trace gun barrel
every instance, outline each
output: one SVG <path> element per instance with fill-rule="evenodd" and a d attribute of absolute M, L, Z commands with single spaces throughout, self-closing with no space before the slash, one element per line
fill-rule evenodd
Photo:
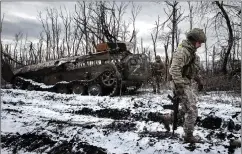
<path fill-rule="evenodd" d="M 173 119 L 173 133 L 172 133 L 174 136 L 174 130 L 178 129 L 177 128 L 177 126 L 178 118 L 177 120 L 178 116 L 178 112 L 179 104 L 179 100 L 177 99 L 173 99 L 175 98 L 170 95 L 168 95 L 168 98 L 172 101 L 173 105 L 174 114 Z"/>
<path fill-rule="evenodd" d="M 173 102 L 174 100 L 172 96 L 168 94 L 168 98 Z"/>

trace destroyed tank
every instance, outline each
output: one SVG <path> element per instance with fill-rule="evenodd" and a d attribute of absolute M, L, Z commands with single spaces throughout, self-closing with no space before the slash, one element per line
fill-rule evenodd
<path fill-rule="evenodd" d="M 5 68 L 2 66 L 4 70 L 14 77 L 2 77 L 12 81 L 9 81 L 17 87 L 17 88 L 30 90 L 49 91 L 59 93 L 89 95 L 107 95 L 114 96 L 128 90 L 131 91 L 135 91 L 140 88 L 143 83 L 146 82 L 149 77 L 150 73 L 148 57 L 144 54 L 132 54 L 129 50 L 131 44 L 125 43 L 102 43 L 97 45 L 95 52 L 87 55 L 64 58 L 33 65 L 25 66 L 11 73 L 6 67 L 10 67 L 5 64 Z"/>

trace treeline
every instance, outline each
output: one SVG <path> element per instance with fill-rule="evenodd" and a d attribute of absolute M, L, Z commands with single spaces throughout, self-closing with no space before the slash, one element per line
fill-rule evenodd
<path fill-rule="evenodd" d="M 27 35 L 22 33 L 15 34 L 14 45 L 6 44 L 2 44 L 1 48 L 4 53 L 11 55 L 18 63 L 11 61 L 8 62 L 15 68 L 20 67 L 19 63 L 26 65 L 34 64 L 63 57 L 66 57 L 78 55 L 83 55 L 88 53 L 94 51 L 97 44 L 103 42 L 114 42 L 118 41 L 131 42 L 137 42 L 135 24 L 136 17 L 141 9 L 142 8 L 131 3 L 132 7 L 131 13 L 132 15 L 130 23 L 122 19 L 127 8 L 130 3 L 121 2 L 117 4 L 117 2 L 89 2 L 84 1 L 75 3 L 75 10 L 73 14 L 66 7 L 60 7 L 59 9 L 47 7 L 45 13 L 41 12 L 38 12 L 38 18 L 44 30 L 39 35 L 39 41 L 36 43 L 30 42 Z M 131 23 L 133 26 L 133 31 L 128 30 Z"/>
<path fill-rule="evenodd" d="M 167 2 L 155 3 L 166 6 L 161 14 L 167 16 L 166 21 L 160 21 L 160 14 L 154 22 L 154 27 L 150 35 L 152 42 L 152 48 L 143 46 L 143 38 L 138 36 L 138 30 L 135 25 L 138 16 L 142 8 L 139 3 L 127 2 L 107 2 L 103 1 L 92 2 L 80 1 L 75 4 L 74 13 L 64 7 L 56 8 L 49 7 L 43 12 L 38 12 L 38 19 L 42 26 L 43 30 L 39 35 L 39 39 L 37 43 L 31 42 L 28 38 L 27 34 L 20 32 L 15 35 L 14 44 L 1 44 L 1 50 L 4 56 L 14 69 L 25 65 L 36 64 L 42 62 L 60 58 L 87 54 L 94 51 L 97 44 L 104 42 L 115 42 L 119 41 L 126 42 L 131 42 L 134 44 L 133 53 L 146 53 L 152 59 L 153 55 L 157 55 L 157 48 L 161 46 L 164 50 L 165 54 L 164 61 L 166 65 L 166 72 L 168 72 L 173 53 L 181 40 L 181 34 L 184 33 L 180 26 L 182 22 L 190 22 L 189 26 L 187 30 L 197 27 L 203 28 L 208 36 L 208 29 L 214 29 L 214 39 L 218 41 L 213 44 L 206 43 L 204 55 L 206 61 L 202 65 L 205 74 L 215 74 L 222 72 L 225 74 L 235 71 L 240 64 L 241 56 L 241 31 L 240 27 L 241 23 L 240 17 L 241 11 L 239 2 L 222 2 L 218 1 L 212 2 Z M 189 14 L 184 14 L 184 5 L 188 6 L 189 10 Z M 123 17 L 129 13 L 129 21 Z M 165 28 L 170 30 L 164 30 Z"/>

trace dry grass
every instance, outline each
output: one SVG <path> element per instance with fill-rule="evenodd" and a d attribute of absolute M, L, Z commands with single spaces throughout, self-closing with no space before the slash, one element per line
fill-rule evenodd
<path fill-rule="evenodd" d="M 234 77 L 230 78 L 229 76 L 221 74 L 216 74 L 218 75 L 209 75 L 204 77 L 204 89 L 207 91 L 235 91 L 240 93 L 241 91 L 241 79 L 237 77 Z"/>

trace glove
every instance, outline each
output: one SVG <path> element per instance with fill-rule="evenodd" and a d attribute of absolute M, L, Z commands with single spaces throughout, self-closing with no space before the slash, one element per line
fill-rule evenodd
<path fill-rule="evenodd" d="M 184 89 L 182 85 L 178 84 L 175 85 L 176 89 L 175 91 L 177 95 L 183 95 L 184 93 Z"/>
<path fill-rule="evenodd" d="M 198 84 L 198 91 L 202 91 L 203 89 L 203 84 Z"/>
<path fill-rule="evenodd" d="M 176 89 L 176 94 L 179 95 L 183 95 L 184 93 L 184 89 L 180 87 Z"/>

